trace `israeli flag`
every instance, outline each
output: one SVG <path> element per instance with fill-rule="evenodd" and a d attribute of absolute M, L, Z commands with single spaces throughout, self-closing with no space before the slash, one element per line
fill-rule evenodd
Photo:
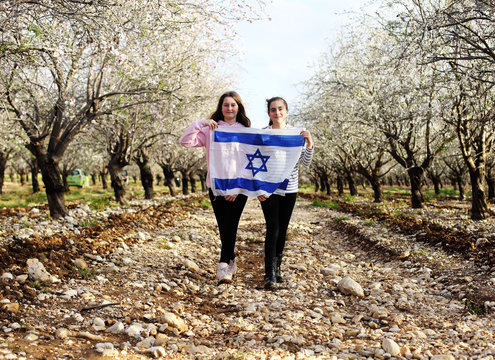
<path fill-rule="evenodd" d="M 269 196 L 278 188 L 285 190 L 287 186 L 289 177 L 298 161 L 305 142 L 300 133 L 303 129 L 272 129 L 232 128 L 220 127 L 213 131 L 210 131 L 209 168 L 211 187 L 213 194 L 219 196 L 242 194 L 252 197 L 263 195 Z"/>

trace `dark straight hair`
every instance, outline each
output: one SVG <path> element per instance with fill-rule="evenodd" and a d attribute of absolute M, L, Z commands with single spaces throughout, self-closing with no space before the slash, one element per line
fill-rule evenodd
<path fill-rule="evenodd" d="M 212 114 L 209 118 L 217 122 L 220 120 L 224 120 L 224 117 L 222 111 L 223 102 L 226 97 L 232 97 L 236 102 L 238 106 L 238 111 L 236 117 L 236 121 L 242 124 L 246 127 L 251 127 L 251 121 L 247 116 L 245 112 L 245 108 L 243 104 L 242 100 L 240 96 L 237 92 L 233 91 L 229 91 L 222 94 L 218 102 L 216 110 Z"/>
<path fill-rule="evenodd" d="M 277 96 L 269 99 L 266 99 L 267 105 L 267 112 L 269 115 L 270 111 L 270 106 L 272 102 L 278 100 L 282 100 L 288 112 L 288 105 L 285 99 L 281 97 Z M 272 120 L 269 120 L 269 125 L 273 125 L 273 124 Z"/>

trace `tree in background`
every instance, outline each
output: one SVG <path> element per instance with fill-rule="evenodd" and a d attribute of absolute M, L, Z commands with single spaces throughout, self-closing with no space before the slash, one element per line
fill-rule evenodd
<path fill-rule="evenodd" d="M 114 115 L 120 119 L 134 107 L 145 104 L 154 104 L 164 100 L 181 100 L 181 70 L 189 69 L 199 74 L 208 73 L 218 62 L 216 54 L 225 54 L 223 44 L 230 41 L 230 37 L 223 37 L 220 28 L 229 29 L 232 23 L 251 16 L 249 7 L 225 7 L 222 1 L 195 4 L 178 1 L 163 2 L 158 0 L 140 1 L 91 2 L 63 1 L 55 7 L 41 0 L 37 2 L 22 2 L 10 1 L 0 6 L 0 23 L 4 24 L 0 64 L 5 71 L 1 72 L 2 103 L 21 125 L 29 140 L 27 146 L 37 160 L 45 186 L 51 216 L 56 219 L 66 214 L 63 182 L 58 165 L 69 145 L 81 130 L 104 119 L 111 121 Z M 188 60 L 192 54 L 185 49 L 192 41 L 179 41 L 195 37 L 201 50 L 192 67 Z"/>
<path fill-rule="evenodd" d="M 495 79 L 493 67 L 495 63 L 495 21 L 493 14 L 495 7 L 492 1 L 480 0 L 471 0 L 460 2 L 438 0 L 426 3 L 415 0 L 406 2 L 396 1 L 400 6 L 399 17 L 410 48 L 421 55 L 423 66 L 434 66 L 444 77 L 445 87 L 453 102 L 452 111 L 443 119 L 451 128 L 455 129 L 460 151 L 468 169 L 472 191 L 471 218 L 477 220 L 485 219 L 488 209 L 486 198 L 486 160 L 495 149 L 495 95 L 494 91 Z"/>
<path fill-rule="evenodd" d="M 320 103 L 316 116 L 315 129 L 328 133 L 335 141 L 330 145 L 335 153 L 340 152 L 339 167 L 349 173 L 351 168 L 360 169 L 362 175 L 373 180 L 376 200 L 380 200 L 379 178 L 385 175 L 386 171 L 384 165 L 390 157 L 408 173 L 411 190 L 411 204 L 413 208 L 421 208 L 424 200 L 422 193 L 425 171 L 452 139 L 452 132 L 438 120 L 438 114 L 443 108 L 441 89 L 431 69 L 419 67 L 417 58 L 403 55 L 399 45 L 401 40 L 399 36 L 375 27 L 368 27 L 365 34 L 355 34 L 341 44 L 335 55 L 328 53 L 313 78 L 312 86 L 307 93 L 311 95 L 305 103 L 312 104 Z"/>

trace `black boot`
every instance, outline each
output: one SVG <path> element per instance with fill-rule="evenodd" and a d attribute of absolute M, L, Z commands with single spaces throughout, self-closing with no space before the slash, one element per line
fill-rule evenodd
<path fill-rule="evenodd" d="M 265 289 L 269 289 L 273 287 L 275 284 L 277 280 L 276 279 L 275 273 L 276 267 L 276 258 L 265 258 L 265 268 L 264 287 Z"/>
<path fill-rule="evenodd" d="M 281 268 L 282 255 L 280 255 L 276 257 L 276 264 L 275 275 L 277 283 L 279 283 L 283 282 L 283 278 L 281 275 L 280 266 Z"/>

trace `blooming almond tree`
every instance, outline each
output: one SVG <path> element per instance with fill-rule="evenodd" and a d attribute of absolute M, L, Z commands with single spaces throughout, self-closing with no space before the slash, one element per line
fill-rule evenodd
<path fill-rule="evenodd" d="M 495 119 L 494 92 L 495 78 L 493 68 L 495 61 L 495 20 L 493 16 L 495 8 L 493 1 L 481 0 L 470 0 L 461 2 L 436 0 L 427 3 L 416 0 L 406 2 L 396 1 L 402 5 L 399 16 L 402 20 L 405 34 L 409 44 L 422 56 L 424 66 L 434 65 L 442 71 L 446 88 L 450 89 L 453 110 L 443 119 L 454 129 L 458 139 L 459 148 L 469 172 L 472 190 L 471 218 L 477 220 L 485 219 L 488 209 L 485 192 L 486 182 L 487 157 L 495 150 Z"/>
<path fill-rule="evenodd" d="M 385 137 L 389 154 L 406 170 L 410 180 L 411 188 L 411 203 L 413 208 L 421 208 L 423 202 L 422 187 L 424 183 L 425 172 L 434 160 L 453 139 L 453 131 L 440 121 L 440 114 L 445 110 L 445 103 L 441 101 L 444 95 L 442 87 L 435 74 L 434 70 L 426 67 L 420 68 L 417 63 L 418 59 L 410 54 L 404 56 L 400 52 L 400 43 L 395 36 L 389 36 L 380 32 L 371 37 L 366 56 L 367 66 L 363 67 L 361 87 L 356 88 L 355 98 L 361 98 L 361 120 L 369 126 L 375 127 Z M 369 71 L 370 66 L 374 67 L 373 71 Z M 377 44 L 380 40 L 383 45 Z"/>
<path fill-rule="evenodd" d="M 424 200 L 421 190 L 424 183 L 425 171 L 453 138 L 452 133 L 446 125 L 439 121 L 439 116 L 445 108 L 441 100 L 444 94 L 432 68 L 418 66 L 418 57 L 411 53 L 403 54 L 400 34 L 391 33 L 378 27 L 368 27 L 365 32 L 356 34 L 343 42 L 341 49 L 342 54 L 336 58 L 329 56 L 327 68 L 320 77 L 320 88 L 329 95 L 325 98 L 335 97 L 340 100 L 325 103 L 327 108 L 332 109 L 332 118 L 339 122 L 350 122 L 355 124 L 346 127 L 338 126 L 339 134 L 344 130 L 342 145 L 337 148 L 349 155 L 361 157 L 360 146 L 366 145 L 366 153 L 376 155 L 375 162 L 367 161 L 368 165 L 378 169 L 382 167 L 384 150 L 408 173 L 411 187 L 411 203 L 413 208 L 421 208 Z M 360 141 L 365 133 L 371 135 Z M 348 136 L 348 132 L 354 132 L 353 138 Z M 347 115 L 342 112 L 341 108 L 347 109 Z M 374 151 L 369 151 L 369 146 L 374 146 Z M 351 147 L 347 142 L 353 143 Z"/>
<path fill-rule="evenodd" d="M 116 113 L 119 119 L 132 114 L 131 108 L 145 104 L 153 104 L 165 99 L 180 98 L 181 71 L 190 66 L 184 47 L 192 43 L 176 41 L 192 32 L 202 46 L 201 61 L 190 69 L 200 74 L 203 70 L 201 64 L 210 66 L 216 62 L 215 53 L 219 51 L 223 38 L 218 38 L 219 28 L 244 17 L 250 9 L 246 7 L 234 7 L 232 12 L 223 1 L 212 3 L 204 1 L 193 2 L 150 0 L 145 1 L 119 0 L 110 3 L 70 1 L 62 2 L 78 11 L 66 11 L 64 7 L 48 6 L 53 2 L 41 1 L 35 2 L 9 2 L 1 5 L 0 21 L 13 25 L 4 31 L 1 64 L 7 71 L 0 73 L 3 100 L 29 138 L 28 148 L 37 159 L 45 185 L 51 217 L 57 218 L 65 215 L 66 211 L 63 185 L 58 165 L 69 144 L 82 129 L 103 119 L 111 120 Z M 218 46 L 208 48 L 206 44 Z"/>
<path fill-rule="evenodd" d="M 327 54 L 321 57 L 319 66 L 316 72 L 310 80 L 306 82 L 309 97 L 305 102 L 307 108 L 302 111 L 305 117 L 309 117 L 320 144 L 321 139 L 326 142 L 325 147 L 329 149 L 332 155 L 324 158 L 334 158 L 334 167 L 341 170 L 346 175 L 351 195 L 358 192 L 354 182 L 354 172 L 362 175 L 373 187 L 375 202 L 381 202 L 383 197 L 381 185 L 381 180 L 391 168 L 390 164 L 391 158 L 384 144 L 386 144 L 384 135 L 374 127 L 360 120 L 360 103 L 356 102 L 354 90 L 361 85 L 359 78 L 354 79 L 352 75 L 362 75 L 354 69 L 360 62 L 359 58 L 353 57 L 353 52 L 347 50 L 350 44 L 342 44 L 341 48 L 335 55 Z"/>
<path fill-rule="evenodd" d="M 2 194 L 5 174 L 5 170 L 9 159 L 13 153 L 17 151 L 22 144 L 16 133 L 18 133 L 20 129 L 17 129 L 17 125 L 9 115 L 10 114 L 5 111 L 0 110 L 0 194 Z"/>

